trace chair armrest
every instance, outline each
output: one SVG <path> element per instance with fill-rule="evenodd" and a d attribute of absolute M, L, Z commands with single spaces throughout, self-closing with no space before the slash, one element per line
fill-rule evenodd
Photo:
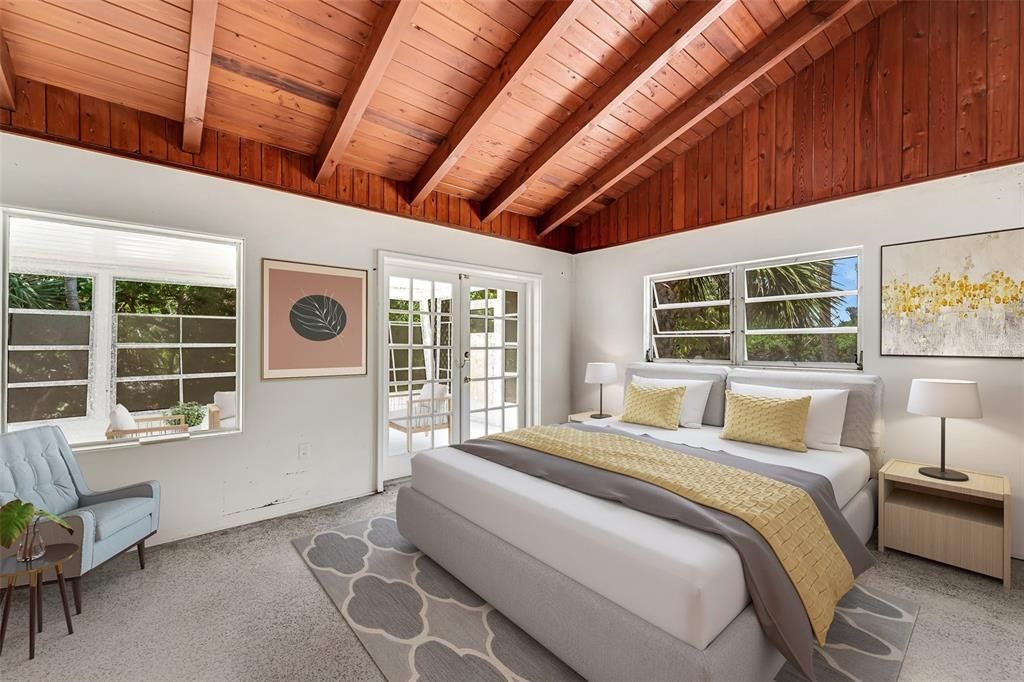
<path fill-rule="evenodd" d="M 145 416 L 135 417 L 136 423 L 164 422 L 170 425 L 171 424 L 177 425 L 184 424 L 184 415 L 155 415 L 151 416 Z"/>
<path fill-rule="evenodd" d="M 87 506 L 109 501 L 132 497 L 153 497 L 159 504 L 160 490 L 159 482 L 154 480 L 130 485 L 105 491 L 94 491 L 87 494 L 80 494 L 80 506 Z"/>
<path fill-rule="evenodd" d="M 76 545 L 80 548 L 79 553 L 64 564 L 64 572 L 67 577 L 76 577 L 92 568 L 95 531 L 95 517 L 91 511 L 74 509 L 60 515 L 72 528 L 73 534 L 49 520 L 40 520 L 38 528 L 47 545 L 69 543 Z"/>
<path fill-rule="evenodd" d="M 215 404 L 210 404 L 207 406 L 208 414 L 208 428 L 213 429 L 221 428 L 221 409 Z"/>

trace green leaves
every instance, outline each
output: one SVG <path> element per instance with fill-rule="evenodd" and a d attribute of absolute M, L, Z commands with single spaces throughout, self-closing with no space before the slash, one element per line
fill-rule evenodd
<path fill-rule="evenodd" d="M 16 498 L 0 507 L 0 546 L 8 549 L 33 521 L 37 517 L 46 518 L 66 529 L 69 533 L 73 533 L 72 529 L 63 519 L 44 510 L 35 508 L 33 504 Z"/>

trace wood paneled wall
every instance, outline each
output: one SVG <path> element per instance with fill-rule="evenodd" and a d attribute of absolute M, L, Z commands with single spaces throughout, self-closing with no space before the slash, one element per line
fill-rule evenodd
<path fill-rule="evenodd" d="M 1024 159 L 1024 48 L 1024 8 L 1016 1 L 951 0 L 939 2 L 904 2 L 887 12 L 754 103 L 636 187 L 575 228 L 574 252 L 614 245 L 820 201 Z"/>
<path fill-rule="evenodd" d="M 136 159 L 202 172 L 320 199 L 564 251 L 571 249 L 571 232 L 538 238 L 534 220 L 528 216 L 505 212 L 489 223 L 481 223 L 476 202 L 434 191 L 420 207 L 411 207 L 406 201 L 406 184 L 362 170 L 340 166 L 327 183 L 316 184 L 311 177 L 312 157 L 209 128 L 204 129 L 201 153 L 193 154 L 181 151 L 182 123 L 35 81 L 19 78 L 16 82 L 16 111 L 0 110 L 0 130 L 56 141 Z"/>

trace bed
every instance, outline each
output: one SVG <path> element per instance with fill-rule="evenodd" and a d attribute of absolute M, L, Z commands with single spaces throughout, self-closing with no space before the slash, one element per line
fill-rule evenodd
<path fill-rule="evenodd" d="M 721 538 L 527 475 L 449 447 L 419 453 L 412 459 L 412 485 L 399 492 L 398 525 L 405 536 L 589 680 L 646 679 L 771 679 L 784 662 L 782 656 L 764 636 L 752 609 L 738 553 Z M 702 378 L 714 381 L 701 429 L 662 430 L 605 420 L 592 423 L 663 440 L 720 450 L 749 459 L 803 468 L 829 478 L 843 514 L 864 543 L 874 528 L 873 474 L 881 435 L 881 381 L 876 377 L 850 373 L 782 372 L 640 363 L 627 367 L 626 385 L 632 376 Z M 844 388 L 850 390 L 840 452 L 811 451 L 800 454 L 719 439 L 726 386 L 735 381 L 792 388 Z"/>

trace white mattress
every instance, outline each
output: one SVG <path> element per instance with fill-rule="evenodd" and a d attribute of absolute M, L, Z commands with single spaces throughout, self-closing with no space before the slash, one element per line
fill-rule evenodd
<path fill-rule="evenodd" d="M 739 556 L 724 540 L 672 521 L 658 518 L 527 475 L 452 448 L 441 448 L 420 453 L 412 458 L 412 487 L 518 548 L 696 648 L 704 649 L 749 603 Z M 829 477 L 841 506 L 846 506 L 868 482 L 870 467 L 867 453 L 849 448 L 836 452 L 789 453 L 775 449 L 720 440 L 717 428 L 684 429 L 674 432 L 642 427 L 637 429 L 658 438 L 721 450 L 749 458 L 803 468 Z M 864 492 L 850 508 L 872 511 L 870 501 L 863 505 Z M 616 424 L 616 428 L 635 429 L 630 425 Z"/>

